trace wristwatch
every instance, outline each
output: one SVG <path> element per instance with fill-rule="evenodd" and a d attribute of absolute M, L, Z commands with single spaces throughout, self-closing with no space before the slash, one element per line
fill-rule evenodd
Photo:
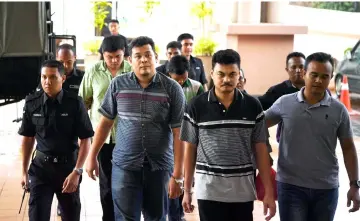
<path fill-rule="evenodd" d="M 74 168 L 74 171 L 77 172 L 78 175 L 82 175 L 83 171 L 83 169 L 81 168 Z"/>
<path fill-rule="evenodd" d="M 350 186 L 357 187 L 355 188 L 360 188 L 360 180 L 353 180 L 355 181 L 350 181 Z"/>
<path fill-rule="evenodd" d="M 179 179 L 176 178 L 172 175 L 171 177 L 173 178 L 175 182 L 181 186 L 183 185 L 184 179 L 183 178 Z"/>

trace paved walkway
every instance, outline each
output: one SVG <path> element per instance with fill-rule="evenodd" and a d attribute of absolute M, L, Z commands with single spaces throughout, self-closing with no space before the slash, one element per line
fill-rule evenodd
<path fill-rule="evenodd" d="M 27 214 L 28 208 L 28 194 L 26 197 L 21 213 L 18 215 L 22 194 L 22 190 L 20 186 L 20 171 L 21 166 L 20 153 L 20 138 L 16 133 L 20 124 L 12 123 L 13 119 L 17 118 L 16 113 L 16 105 L 14 104 L 0 108 L 0 221 L 17 221 L 28 220 Z M 100 204 L 98 183 L 93 181 L 85 175 L 81 187 L 81 199 L 82 205 L 81 220 L 92 221 L 101 221 L 102 210 Z M 339 202 L 335 221 L 360 221 L 360 212 L 351 214 L 347 213 L 346 202 L 346 195 L 348 188 L 348 178 L 344 166 L 340 147 L 337 152 L 339 158 L 340 170 L 340 183 L 341 181 Z M 262 202 L 255 202 L 254 215 L 254 221 L 264 220 L 262 213 Z M 51 215 L 51 220 L 62 220 L 56 216 L 55 209 L 57 205 L 56 199 L 54 198 Z M 187 221 L 195 221 L 199 220 L 196 209 L 193 214 L 186 214 Z M 272 140 L 272 144 L 274 148 L 273 156 L 276 164 L 277 154 L 276 142 Z M 354 120 L 354 131 L 360 128 L 360 121 Z M 275 137 L 275 127 L 270 130 L 272 139 Z M 359 148 L 360 146 L 360 137 L 355 145 L 358 147 L 358 157 L 360 154 Z M 18 111 L 21 115 L 22 105 L 20 102 Z M 272 220 L 279 221 L 278 215 Z"/>

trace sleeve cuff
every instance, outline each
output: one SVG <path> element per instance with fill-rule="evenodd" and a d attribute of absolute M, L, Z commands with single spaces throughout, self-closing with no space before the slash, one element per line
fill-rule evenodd
<path fill-rule="evenodd" d="M 100 107 L 98 110 L 103 116 L 109 119 L 113 120 L 117 117 L 115 116 L 113 116 L 107 113 L 104 109 Z"/>
<path fill-rule="evenodd" d="M 179 123 L 173 123 L 171 124 L 171 128 L 180 128 L 181 126 L 181 122 L 177 122 Z"/>

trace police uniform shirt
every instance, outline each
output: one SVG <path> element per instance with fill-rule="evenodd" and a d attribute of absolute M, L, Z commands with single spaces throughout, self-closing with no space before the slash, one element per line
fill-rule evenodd
<path fill-rule="evenodd" d="M 189 78 L 190 78 L 201 83 L 203 85 L 207 83 L 206 74 L 204 68 L 204 66 L 201 59 L 191 56 L 190 57 L 190 65 Z"/>
<path fill-rule="evenodd" d="M 63 84 L 62 88 L 67 91 L 75 93 L 77 96 L 78 94 L 80 85 L 84 75 L 84 71 L 77 69 L 74 68 L 71 74 L 67 76 L 66 75 L 66 79 Z M 37 91 L 43 91 L 41 83 L 41 81 L 38 86 Z"/>
<path fill-rule="evenodd" d="M 37 144 L 36 149 L 46 154 L 68 155 L 78 148 L 78 138 L 83 139 L 89 138 L 93 136 L 94 132 L 82 98 L 70 92 L 63 90 L 57 95 L 56 99 L 51 99 L 42 91 L 37 92 L 25 98 L 25 104 L 23 112 L 23 118 L 21 126 L 18 133 L 23 136 L 30 137 L 35 137 Z"/>

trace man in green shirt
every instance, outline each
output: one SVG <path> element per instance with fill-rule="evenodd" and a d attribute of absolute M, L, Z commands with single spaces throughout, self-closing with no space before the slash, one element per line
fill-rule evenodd
<path fill-rule="evenodd" d="M 79 94 L 83 99 L 87 108 L 90 113 L 90 118 L 94 129 L 100 122 L 101 115 L 98 111 L 103 99 L 112 79 L 119 75 L 127 72 L 131 72 L 131 66 L 124 58 L 124 52 L 126 43 L 120 36 L 109 36 L 104 39 L 102 45 L 102 51 L 104 56 L 104 60 L 100 61 L 86 71 L 80 86 Z M 112 128 L 111 135 L 107 137 L 102 149 L 101 150 L 98 157 L 99 165 L 99 172 L 100 196 L 103 212 L 103 221 L 114 221 L 114 213 L 111 189 L 112 154 L 115 144 L 116 128 Z"/>
<path fill-rule="evenodd" d="M 171 59 L 168 65 L 168 72 L 171 78 L 178 82 L 182 87 L 187 101 L 188 102 L 194 97 L 204 92 L 204 89 L 200 82 L 188 78 L 188 73 L 190 69 L 190 65 L 188 60 L 187 60 L 185 56 L 182 56 L 178 55 L 171 58 Z"/>

